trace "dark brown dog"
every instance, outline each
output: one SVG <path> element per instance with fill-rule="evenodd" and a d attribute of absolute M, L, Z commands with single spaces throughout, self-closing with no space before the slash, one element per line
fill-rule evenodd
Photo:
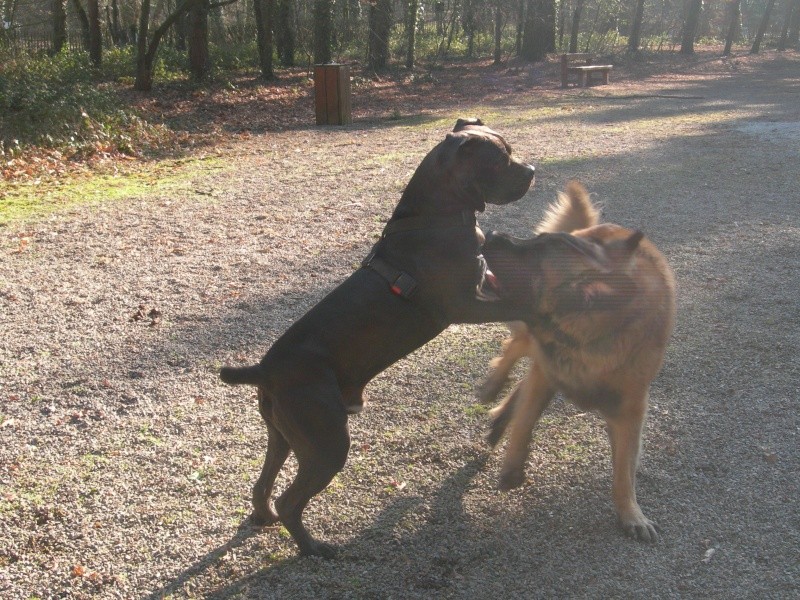
<path fill-rule="evenodd" d="M 585 410 L 597 410 L 605 418 L 611 443 L 613 470 L 613 499 L 622 525 L 627 534 L 644 541 L 656 541 L 658 526 L 644 516 L 636 500 L 635 482 L 650 383 L 659 371 L 674 320 L 675 290 L 673 275 L 664 257 L 641 233 L 610 224 L 597 224 L 598 215 L 582 185 L 571 182 L 538 230 L 544 233 L 530 240 L 515 240 L 503 235 L 488 234 L 483 253 L 498 282 L 498 294 L 507 300 L 527 302 L 530 310 L 525 323 L 512 324 L 512 338 L 505 343 L 503 355 L 492 362 L 494 368 L 481 392 L 483 402 L 492 402 L 507 379 L 515 361 L 527 355 L 533 359 L 529 372 L 502 404 L 491 411 L 494 419 L 489 441 L 495 447 L 509 423 L 511 430 L 500 478 L 500 487 L 505 490 L 522 484 L 532 429 L 558 390 Z M 572 237 L 549 232 L 572 231 Z"/>
<path fill-rule="evenodd" d="M 345 464 L 350 442 L 346 415 L 361 410 L 363 388 L 372 378 L 393 363 L 435 337 L 450 324 L 513 320 L 522 314 L 508 303 L 482 302 L 477 293 L 486 266 L 479 256 L 482 234 L 476 234 L 475 211 L 484 211 L 486 203 L 505 204 L 524 196 L 534 178 L 534 167 L 511 158 L 511 149 L 503 138 L 477 120 L 459 120 L 453 132 L 427 155 L 414 174 L 377 244 L 359 269 L 294 324 L 273 345 L 258 365 L 242 368 L 222 368 L 221 377 L 226 383 L 258 385 L 259 409 L 268 427 L 268 446 L 263 470 L 253 489 L 253 521 L 259 525 L 282 521 L 305 555 L 333 556 L 335 548 L 312 538 L 302 523 L 302 512 L 311 498 L 324 489 Z M 299 462 L 296 477 L 271 508 L 270 501 L 275 479 L 291 449 Z"/>

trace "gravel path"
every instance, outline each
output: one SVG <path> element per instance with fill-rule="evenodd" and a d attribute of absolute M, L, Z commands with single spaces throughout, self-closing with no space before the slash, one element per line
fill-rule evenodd
<path fill-rule="evenodd" d="M 800 593 L 798 402 L 800 382 L 800 55 L 768 55 L 683 62 L 678 68 L 646 77 L 636 62 L 616 70 L 612 86 L 557 91 L 554 79 L 476 104 L 468 99 L 413 119 L 267 133 L 233 144 L 183 191 L 57 212 L 38 221 L 0 227 L 0 596 L 4 598 L 556 598 L 796 598 Z M 678 321 L 663 371 L 653 385 L 638 493 L 644 512 L 663 526 L 663 541 L 647 546 L 626 539 L 616 527 L 610 496 L 610 452 L 600 420 L 559 402 L 547 412 L 534 438 L 526 486 L 502 495 L 495 488 L 500 461 L 483 444 L 488 419 L 473 394 L 504 334 L 503 325 L 456 326 L 373 381 L 367 411 L 351 420 L 353 445 L 346 469 L 306 510 L 306 523 L 317 535 L 342 546 L 339 560 L 300 559 L 287 533 L 276 527 L 256 532 L 241 524 L 249 511 L 249 490 L 260 468 L 266 437 L 251 390 L 224 387 L 215 376 L 220 364 L 254 362 L 287 326 L 352 270 L 367 251 L 422 156 L 464 115 L 480 115 L 539 167 L 536 188 L 512 207 L 493 207 L 479 219 L 483 227 L 526 235 L 567 178 L 579 177 L 604 207 L 605 219 L 642 229 L 668 255 L 679 285 Z"/>

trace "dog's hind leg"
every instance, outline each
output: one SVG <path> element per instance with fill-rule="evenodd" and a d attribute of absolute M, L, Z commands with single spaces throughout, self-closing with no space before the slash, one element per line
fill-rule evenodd
<path fill-rule="evenodd" d="M 295 396 L 291 401 L 291 410 L 281 414 L 281 427 L 286 435 L 291 435 L 289 440 L 298 462 L 298 470 L 295 478 L 274 504 L 280 520 L 296 541 L 302 555 L 316 555 L 331 559 L 336 553 L 335 547 L 314 539 L 302 524 L 302 513 L 311 498 L 326 488 L 333 478 L 344 466 L 350 446 L 350 440 L 347 424 L 347 416 L 338 393 L 326 390 L 313 396 Z"/>
<path fill-rule="evenodd" d="M 627 398 L 623 397 L 619 410 L 605 415 L 611 445 L 613 474 L 612 495 L 621 525 L 626 534 L 641 541 L 655 542 L 658 538 L 659 526 L 644 516 L 637 501 L 635 488 L 637 471 L 641 445 L 641 437 L 647 412 L 647 391 L 632 394 Z"/>
<path fill-rule="evenodd" d="M 526 325 L 521 322 L 513 322 L 508 325 L 512 335 L 503 342 L 502 354 L 490 361 L 490 372 L 483 384 L 478 388 L 477 393 L 478 400 L 483 404 L 490 404 L 494 402 L 508 380 L 510 372 L 519 360 L 529 355 L 531 343 L 531 338 Z"/>
<path fill-rule="evenodd" d="M 340 471 L 344 464 L 349 446 L 349 437 L 345 437 L 335 446 L 315 449 L 308 455 L 302 452 L 298 454 L 298 472 L 292 483 L 276 502 L 276 508 L 281 521 L 294 538 L 302 555 L 316 555 L 331 559 L 336 553 L 336 547 L 313 538 L 302 523 L 302 513 L 311 498 L 326 488 L 335 475 Z"/>
<path fill-rule="evenodd" d="M 289 444 L 280 432 L 267 421 L 268 435 L 268 442 L 265 460 L 261 473 L 253 488 L 252 493 L 253 512 L 250 518 L 253 524 L 259 526 L 274 524 L 280 519 L 270 503 L 273 487 L 278 473 L 285 462 L 290 450 Z"/>
<path fill-rule="evenodd" d="M 524 378 L 516 384 L 510 394 L 504 399 L 500 405 L 491 411 L 492 421 L 490 431 L 486 439 L 491 448 L 495 448 L 500 441 L 507 428 L 513 416 L 515 408 L 519 400 L 520 394 L 520 388 L 524 382 Z"/>
<path fill-rule="evenodd" d="M 527 458 L 533 429 L 553 397 L 556 391 L 548 382 L 542 370 L 535 361 L 529 371 L 514 393 L 517 397 L 513 401 L 513 413 L 511 417 L 511 429 L 501 472 L 499 484 L 500 489 L 505 490 L 517 487 L 523 483 L 525 462 Z"/>

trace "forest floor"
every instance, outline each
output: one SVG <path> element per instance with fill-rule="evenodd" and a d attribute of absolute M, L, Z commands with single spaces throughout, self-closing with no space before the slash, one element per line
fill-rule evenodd
<path fill-rule="evenodd" d="M 672 54 L 618 60 L 609 86 L 560 89 L 556 61 L 534 65 L 463 63 L 419 75 L 354 80 L 352 126 L 315 128 L 310 85 L 304 75 L 277 84 L 274 103 L 254 87 L 251 100 L 219 91 L 195 98 L 147 99 L 174 126 L 199 133 L 195 151 L 184 159 L 139 167 L 139 185 L 115 172 L 88 176 L 81 201 L 61 201 L 58 184 L 41 180 L 41 201 L 49 207 L 0 224 L 0 595 L 4 598 L 453 598 L 796 598 L 800 593 L 800 462 L 797 403 L 800 390 L 800 57 L 796 52 L 732 56 L 703 52 L 689 59 Z M 343 472 L 307 507 L 306 523 L 314 534 L 342 548 L 338 559 L 298 558 L 295 545 L 281 526 L 255 530 L 247 525 L 250 489 L 260 469 L 267 436 L 251 390 L 224 386 L 216 376 L 220 365 L 254 363 L 284 330 L 361 263 L 419 161 L 462 116 L 479 116 L 537 168 L 537 183 L 521 201 L 479 215 L 481 226 L 526 236 L 567 179 L 580 178 L 603 206 L 605 219 L 643 230 L 668 257 L 678 281 L 678 321 L 662 372 L 654 383 L 637 492 L 643 511 L 662 526 L 663 538 L 652 546 L 627 539 L 617 527 L 610 497 L 610 453 L 602 421 L 559 401 L 548 410 L 534 435 L 525 486 L 503 494 L 496 487 L 501 452 L 490 453 L 484 442 L 488 416 L 473 398 L 506 332 L 502 324 L 454 327 L 378 376 L 367 388 L 370 400 L 363 414 L 351 418 L 352 451 Z M 9 198 L 31 183 L 0 184 Z M 296 466 L 291 458 L 277 485 L 284 488 Z"/>

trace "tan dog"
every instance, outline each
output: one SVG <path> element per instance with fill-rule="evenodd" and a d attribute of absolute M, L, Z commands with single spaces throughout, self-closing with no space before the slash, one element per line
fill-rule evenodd
<path fill-rule="evenodd" d="M 643 427 L 647 410 L 649 385 L 660 369 L 674 321 L 675 287 L 673 275 L 663 255 L 639 232 L 611 224 L 598 224 L 598 214 L 582 184 L 570 182 L 537 230 L 540 235 L 530 240 L 516 240 L 500 234 L 488 234 L 483 253 L 498 282 L 497 294 L 505 300 L 530 302 L 531 314 L 525 323 L 512 323 L 512 337 L 505 341 L 502 355 L 492 361 L 493 370 L 479 393 L 483 402 L 492 402 L 504 385 L 515 362 L 526 355 L 534 359 L 529 371 L 508 397 L 491 412 L 494 419 L 488 441 L 495 447 L 509 424 L 510 434 L 500 478 L 501 490 L 522 485 L 532 429 L 555 394 L 559 391 L 583 409 L 599 411 L 606 421 L 611 444 L 613 469 L 613 499 L 625 533 L 642 541 L 656 541 L 658 526 L 644 516 L 636 500 L 635 483 Z"/>

